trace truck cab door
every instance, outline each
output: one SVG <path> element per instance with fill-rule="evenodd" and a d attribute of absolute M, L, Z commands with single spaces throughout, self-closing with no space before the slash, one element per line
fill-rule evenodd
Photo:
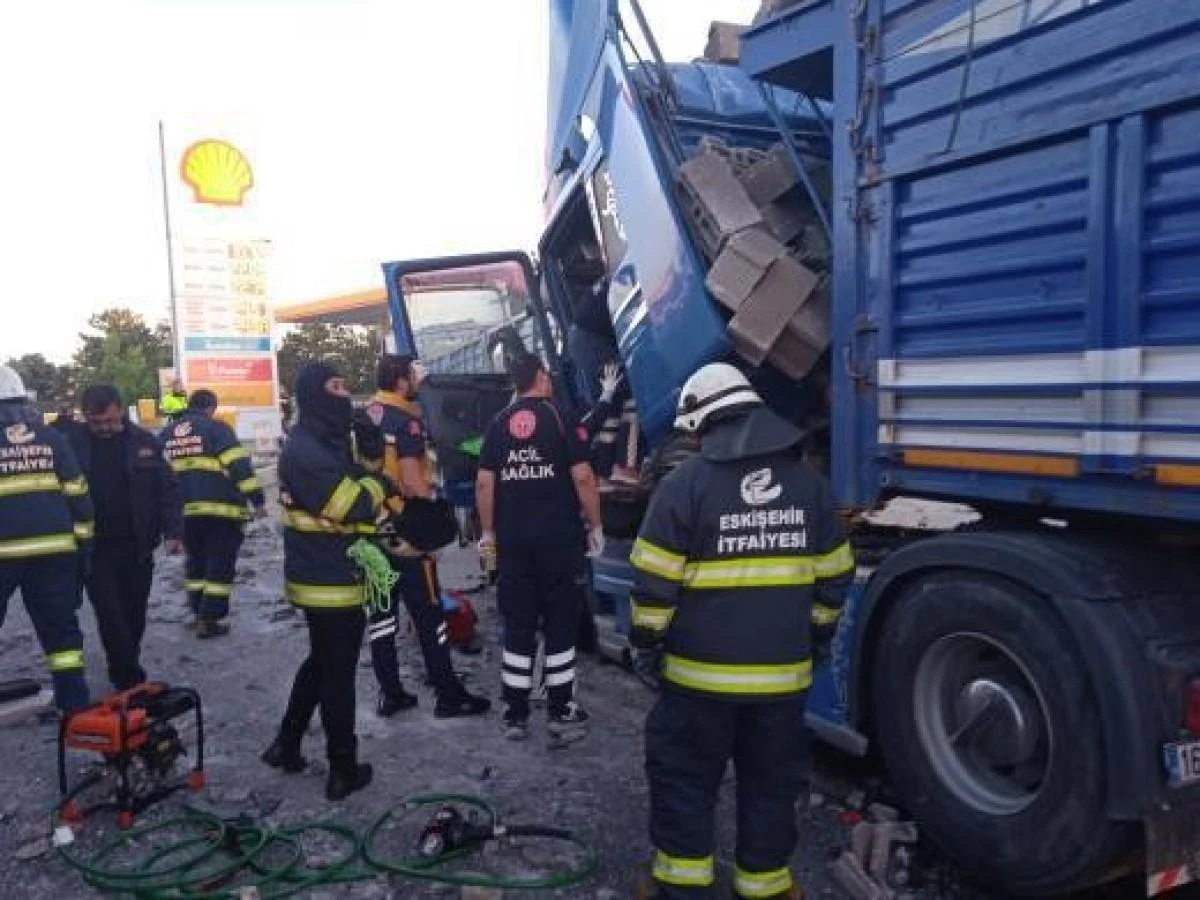
<path fill-rule="evenodd" d="M 383 267 L 392 326 L 389 345 L 398 354 L 419 358 L 429 373 L 421 391 L 421 399 L 436 446 L 447 492 L 453 494 L 457 484 L 468 486 L 475 476 L 473 451 L 491 419 L 512 401 L 509 366 L 517 354 L 528 351 L 541 357 L 554 378 L 557 392 L 564 390 L 556 325 L 541 296 L 538 273 L 529 255 L 512 251 L 384 263 Z"/>

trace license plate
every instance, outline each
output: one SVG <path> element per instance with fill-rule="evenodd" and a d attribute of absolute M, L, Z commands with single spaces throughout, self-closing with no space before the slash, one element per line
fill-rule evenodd
<path fill-rule="evenodd" d="M 1185 742 L 1164 744 L 1164 762 L 1170 786 L 1176 788 L 1200 782 L 1200 740 Z"/>

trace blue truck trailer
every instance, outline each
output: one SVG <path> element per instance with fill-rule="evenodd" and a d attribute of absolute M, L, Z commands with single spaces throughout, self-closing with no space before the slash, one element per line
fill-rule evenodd
<path fill-rule="evenodd" d="M 828 665 L 816 674 L 808 717 L 815 735 L 853 753 L 876 752 L 888 766 L 900 796 L 928 834 L 976 878 L 1000 892 L 1037 897 L 1089 886 L 1142 867 L 1150 896 L 1200 878 L 1200 248 L 1200 7 L 1196 0 L 811 0 L 788 6 L 742 33 L 738 67 L 663 62 L 637 5 L 595 0 L 550 0 L 551 53 L 544 231 L 535 261 L 519 252 L 385 264 L 398 347 L 422 350 L 406 308 L 429 273 L 515 265 L 526 304 L 489 327 L 488 347 L 515 333 L 553 364 L 561 398 L 586 409 L 595 364 L 616 348 L 651 445 L 666 437 L 680 385 L 697 366 L 720 358 L 742 365 L 774 407 L 821 436 L 834 488 L 852 524 L 859 574 Z M 811 201 L 811 222 L 829 241 L 828 269 L 818 272 L 830 323 L 827 348 L 802 378 L 769 360 L 753 362 L 730 331 L 731 313 L 709 291 L 711 247 L 680 187 L 679 171 L 710 140 L 760 153 L 781 142 Z M 971 507 L 970 522 L 942 530 L 890 524 L 872 513 L 894 497 L 949 501 Z M 596 589 L 619 609 L 631 581 L 627 562 L 615 553 L 595 565 Z M 504 354 L 473 354 L 495 377 Z"/>

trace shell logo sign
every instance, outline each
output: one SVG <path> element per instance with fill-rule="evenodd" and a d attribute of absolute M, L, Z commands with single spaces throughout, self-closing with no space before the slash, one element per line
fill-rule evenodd
<path fill-rule="evenodd" d="M 193 190 L 195 202 L 221 206 L 241 206 L 246 194 L 254 184 L 253 171 L 245 155 L 236 147 L 224 140 L 206 139 L 193 144 L 184 152 L 181 163 L 181 178 Z"/>

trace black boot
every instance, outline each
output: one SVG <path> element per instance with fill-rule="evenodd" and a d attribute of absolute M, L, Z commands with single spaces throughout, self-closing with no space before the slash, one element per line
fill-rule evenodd
<path fill-rule="evenodd" d="M 408 710 L 417 706 L 419 701 L 417 697 L 400 688 L 398 692 L 390 691 L 381 693 L 377 702 L 377 714 L 381 717 L 388 718 L 400 712 Z"/>
<path fill-rule="evenodd" d="M 299 773 L 306 768 L 307 762 L 300 753 L 300 742 L 287 739 L 282 736 L 277 736 L 270 746 L 261 755 L 261 760 L 273 768 L 278 768 L 288 773 Z"/>
<path fill-rule="evenodd" d="M 457 691 L 449 692 L 438 697 L 434 713 L 436 718 L 452 718 L 473 716 L 485 714 L 491 707 L 491 701 L 486 698 L 471 694 L 461 687 Z"/>
<path fill-rule="evenodd" d="M 331 801 L 340 801 L 352 793 L 368 786 L 372 782 L 373 770 L 369 764 L 358 763 L 354 754 L 347 754 L 329 758 L 330 770 L 326 787 L 326 798 Z"/>

